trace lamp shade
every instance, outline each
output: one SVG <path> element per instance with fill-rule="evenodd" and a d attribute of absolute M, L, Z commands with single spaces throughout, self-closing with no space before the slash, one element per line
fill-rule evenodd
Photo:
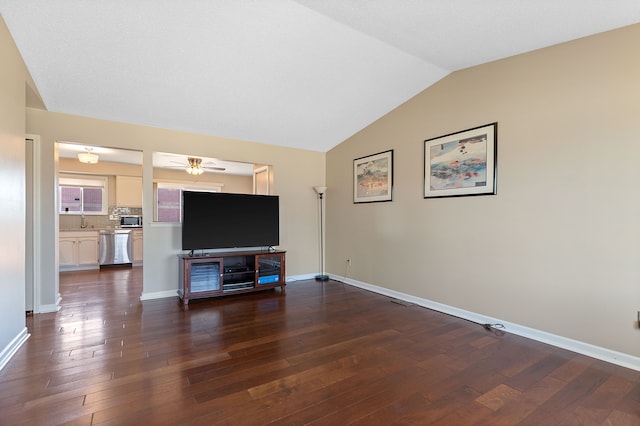
<path fill-rule="evenodd" d="M 314 189 L 318 195 L 322 195 L 326 192 L 327 188 L 328 187 L 322 186 L 315 186 Z"/>

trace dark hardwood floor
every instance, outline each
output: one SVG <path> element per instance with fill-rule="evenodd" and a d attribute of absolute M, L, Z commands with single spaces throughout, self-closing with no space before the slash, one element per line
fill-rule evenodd
<path fill-rule="evenodd" d="M 302 281 L 289 284 L 284 297 L 279 290 L 192 302 L 185 311 L 176 298 L 140 302 L 142 276 L 141 268 L 61 273 L 62 310 L 58 313 L 37 315 L 27 319 L 31 337 L 0 373 L 0 424 L 5 425 L 180 425 L 303 425 L 388 425 L 392 424 L 491 425 L 640 425 L 640 373 L 510 334 L 498 335 L 473 323 L 416 306 L 402 306 L 388 298 L 333 281 L 326 282 Z"/>

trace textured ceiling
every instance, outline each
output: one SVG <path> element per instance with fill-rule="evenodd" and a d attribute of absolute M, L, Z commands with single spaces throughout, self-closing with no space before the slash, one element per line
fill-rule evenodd
<path fill-rule="evenodd" d="M 109 0 L 0 0 L 0 11 L 32 75 L 48 111 L 53 111 L 325 152 L 455 70 L 616 28 L 640 22 L 640 1 L 636 0 L 325 0 Z"/>

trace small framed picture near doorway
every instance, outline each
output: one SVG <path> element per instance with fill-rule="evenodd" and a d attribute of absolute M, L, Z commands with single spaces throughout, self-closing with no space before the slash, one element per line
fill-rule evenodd
<path fill-rule="evenodd" d="M 431 198 L 482 195 L 496 195 L 497 124 L 490 124 L 426 140 L 424 144 L 424 198 Z"/>
<path fill-rule="evenodd" d="M 358 203 L 380 202 L 385 201 L 392 201 L 393 183 L 393 149 L 353 160 L 354 185 L 353 192 L 354 197 L 353 202 Z"/>

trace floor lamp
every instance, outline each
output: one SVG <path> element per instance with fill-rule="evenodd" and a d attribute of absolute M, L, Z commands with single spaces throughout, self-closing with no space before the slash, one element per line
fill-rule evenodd
<path fill-rule="evenodd" d="M 328 281 L 329 277 L 324 273 L 324 243 L 323 220 L 323 215 L 324 205 L 323 197 L 327 187 L 318 186 L 313 188 L 319 196 L 320 212 L 320 266 L 321 274 L 316 276 L 315 279 L 318 281 Z"/>

